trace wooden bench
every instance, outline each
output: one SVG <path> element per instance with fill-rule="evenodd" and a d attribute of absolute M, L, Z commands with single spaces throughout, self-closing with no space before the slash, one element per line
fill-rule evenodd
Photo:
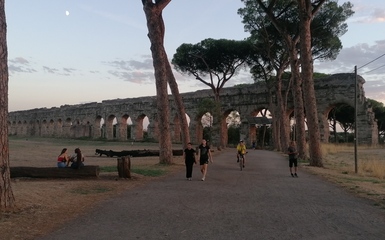
<path fill-rule="evenodd" d="M 66 168 L 50 167 L 10 167 L 10 174 L 11 178 L 29 177 L 32 178 L 95 178 L 99 177 L 100 169 L 98 165 L 87 165 L 79 169 Z"/>

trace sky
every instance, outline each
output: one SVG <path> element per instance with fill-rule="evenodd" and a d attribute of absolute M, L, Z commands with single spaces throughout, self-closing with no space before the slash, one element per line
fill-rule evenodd
<path fill-rule="evenodd" d="M 146 96 L 154 96 L 156 92 L 148 31 L 141 0 L 8 0 L 5 4 L 7 32 L 9 79 L 9 111 L 56 107 L 115 99 L 121 99 Z M 354 66 L 358 67 L 358 72 L 366 81 L 364 86 L 366 97 L 385 103 L 385 0 L 351 0 L 355 13 L 348 21 L 348 32 L 341 38 L 343 48 L 336 60 L 329 62 L 315 62 L 314 71 L 332 74 L 337 73 L 354 71 Z M 186 43 L 195 44 L 207 38 L 243 40 L 250 35 L 244 31 L 241 17 L 237 14 L 237 10 L 245 5 L 239 0 L 172 0 L 162 13 L 166 28 L 165 47 L 170 62 L 180 44 Z M 181 93 L 208 88 L 190 76 L 174 72 Z M 251 76 L 245 71 L 228 82 L 227 87 L 242 83 L 253 83 Z M 373 63 L 366 64 L 377 58 Z"/>

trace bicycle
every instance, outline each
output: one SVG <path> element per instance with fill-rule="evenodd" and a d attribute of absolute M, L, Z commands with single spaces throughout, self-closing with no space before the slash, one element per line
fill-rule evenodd
<path fill-rule="evenodd" d="M 239 160 L 240 170 L 242 171 L 244 167 L 244 164 L 245 160 L 244 156 L 247 152 L 245 154 L 239 153 L 238 162 Z"/>

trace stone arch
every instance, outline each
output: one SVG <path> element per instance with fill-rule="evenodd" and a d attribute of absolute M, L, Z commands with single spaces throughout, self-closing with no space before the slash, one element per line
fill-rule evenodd
<path fill-rule="evenodd" d="M 173 118 L 171 124 L 172 134 L 171 138 L 175 141 L 173 142 L 181 142 L 181 125 L 180 120 L 178 116 L 178 114 L 175 114 Z"/>
<path fill-rule="evenodd" d="M 39 137 L 43 136 L 41 134 L 41 121 L 37 120 L 34 122 L 33 123 L 33 129 L 32 129 L 34 136 L 39 136 Z"/>
<path fill-rule="evenodd" d="M 81 137 L 81 131 L 80 127 L 81 123 L 79 119 L 74 119 L 76 120 L 71 121 L 70 130 L 70 137 L 74 138 L 78 138 Z"/>
<path fill-rule="evenodd" d="M 229 109 L 224 111 L 223 112 L 221 116 L 220 123 L 220 132 L 221 146 L 227 146 L 228 144 L 228 138 L 229 140 L 228 132 L 228 128 L 227 119 L 230 113 L 231 113 L 236 110 L 232 109 Z"/>
<path fill-rule="evenodd" d="M 147 116 L 144 114 L 139 114 L 134 120 L 133 125 L 134 129 L 133 134 L 134 134 L 133 139 L 137 141 L 142 141 L 143 139 L 144 134 L 143 129 L 143 119 Z M 151 126 L 151 121 L 150 124 Z"/>
<path fill-rule="evenodd" d="M 98 139 L 102 137 L 102 126 L 101 122 L 102 120 L 102 116 L 98 115 L 97 115 L 94 121 L 94 122 L 92 130 L 92 138 L 94 139 Z"/>
<path fill-rule="evenodd" d="M 48 132 L 48 128 L 49 128 L 47 120 L 44 119 L 41 123 L 40 128 L 40 136 L 45 137 L 49 136 Z"/>
<path fill-rule="evenodd" d="M 71 118 L 67 117 L 69 118 L 66 118 L 65 122 L 64 120 L 62 131 L 63 129 L 63 136 L 66 137 L 71 137 L 71 130 L 72 122 Z"/>
<path fill-rule="evenodd" d="M 108 140 L 112 140 L 114 139 L 116 135 L 114 133 L 114 125 L 116 125 L 116 122 L 113 121 L 116 121 L 116 116 L 113 114 L 110 115 L 106 117 L 104 125 L 105 127 L 105 138 Z"/>
<path fill-rule="evenodd" d="M 17 128 L 16 121 L 8 121 L 9 126 L 9 130 L 10 129 L 8 133 L 11 135 L 16 135 L 17 133 Z"/>
<path fill-rule="evenodd" d="M 51 136 L 50 137 L 54 136 L 54 125 L 55 127 L 54 122 L 54 120 L 52 119 L 50 119 L 48 123 L 47 121 L 47 127 L 46 132 L 47 136 Z"/>
<path fill-rule="evenodd" d="M 127 121 L 129 117 L 129 115 L 127 114 L 123 114 L 118 120 L 117 118 L 116 131 L 116 138 L 119 140 L 124 141 L 128 139 L 127 132 L 128 125 Z"/>
<path fill-rule="evenodd" d="M 159 139 L 159 134 L 158 121 L 157 114 L 153 114 L 149 115 L 143 116 L 142 125 L 144 125 L 144 121 L 147 117 L 148 122 L 147 131 L 147 140 L 158 141 Z"/>
<path fill-rule="evenodd" d="M 26 129 L 28 137 L 29 136 L 36 136 L 35 125 L 35 121 L 31 120 L 27 123 Z M 21 135 L 21 132 L 20 133 Z"/>
<path fill-rule="evenodd" d="M 23 133 L 23 126 L 22 121 L 18 121 L 17 123 L 16 130 L 16 135 L 21 135 L 22 137 Z"/>
<path fill-rule="evenodd" d="M 54 123 L 54 128 L 53 132 L 54 136 L 62 137 L 63 123 L 61 118 L 60 118 L 55 122 Z"/>
<path fill-rule="evenodd" d="M 320 114 L 319 119 L 320 125 L 319 123 L 320 128 L 320 132 L 323 142 L 329 142 L 330 138 L 330 124 L 328 118 L 330 112 L 337 107 L 346 106 L 348 106 L 354 109 L 354 105 L 349 101 L 344 100 L 346 99 L 341 99 L 340 103 L 336 101 L 330 103 L 323 109 L 319 109 Z M 352 114 L 354 115 L 354 111 Z"/>

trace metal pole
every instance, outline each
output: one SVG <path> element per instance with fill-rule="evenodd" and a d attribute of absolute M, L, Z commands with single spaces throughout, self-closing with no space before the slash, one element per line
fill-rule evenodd
<path fill-rule="evenodd" d="M 358 92 L 357 72 L 357 67 L 356 65 L 354 69 L 355 73 L 355 103 L 354 120 L 355 118 L 354 125 L 354 150 L 355 168 L 355 173 L 359 172 L 358 171 L 357 154 L 358 135 L 357 132 L 357 112 Z"/>

